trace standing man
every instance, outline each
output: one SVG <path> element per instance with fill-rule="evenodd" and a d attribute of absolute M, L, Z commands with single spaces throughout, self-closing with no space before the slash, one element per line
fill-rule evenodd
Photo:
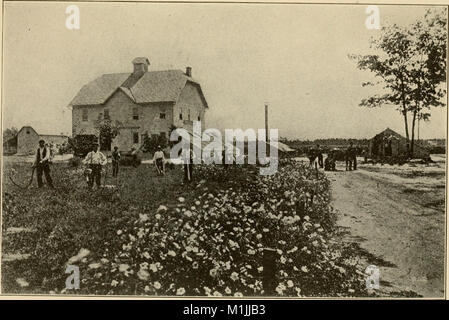
<path fill-rule="evenodd" d="M 353 147 L 352 156 L 353 166 L 353 170 L 357 170 L 357 155 L 358 149 L 357 147 Z"/>
<path fill-rule="evenodd" d="M 322 151 L 319 144 L 317 144 L 316 149 L 316 153 L 318 160 L 318 164 L 320 168 L 323 168 L 323 156 Z"/>
<path fill-rule="evenodd" d="M 39 140 L 39 148 L 37 149 L 35 161 L 33 164 L 37 171 L 37 178 L 38 186 L 40 189 L 43 185 L 42 179 L 42 175 L 45 174 L 46 182 L 50 188 L 54 188 L 51 176 L 50 175 L 50 169 L 49 164 L 50 156 L 50 152 L 49 148 L 45 146 L 45 140 Z"/>
<path fill-rule="evenodd" d="M 183 181 L 184 183 L 188 183 L 192 181 L 193 163 L 193 159 L 194 155 L 191 147 L 189 147 L 188 150 L 182 150 L 182 159 L 184 163 L 183 165 L 184 167 L 184 177 Z"/>
<path fill-rule="evenodd" d="M 117 146 L 116 147 L 115 145 L 114 150 L 112 153 L 112 162 L 113 174 L 112 172 L 113 177 L 117 177 L 117 176 L 119 169 L 119 161 L 121 157 L 120 153 Z"/>
<path fill-rule="evenodd" d="M 153 161 L 159 174 L 164 175 L 165 173 L 165 159 L 164 154 L 160 145 L 159 147 L 158 145 L 157 150 L 154 154 Z"/>
<path fill-rule="evenodd" d="M 100 152 L 100 145 L 96 143 L 83 161 L 84 164 L 89 166 L 91 173 L 88 182 L 89 189 L 93 189 L 94 179 L 97 186 L 97 189 L 99 189 L 101 185 L 101 171 L 103 166 L 107 164 L 107 159 L 104 154 Z"/>
<path fill-rule="evenodd" d="M 350 146 L 347 149 L 345 154 L 346 166 L 346 171 L 351 171 L 352 169 L 354 158 L 355 152 L 353 146 L 353 142 L 350 142 Z M 356 167 L 356 164 L 355 165 Z"/>

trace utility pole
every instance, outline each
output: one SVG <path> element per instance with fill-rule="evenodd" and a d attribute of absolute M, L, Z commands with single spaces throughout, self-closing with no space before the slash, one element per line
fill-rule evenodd
<path fill-rule="evenodd" d="M 265 136 L 266 141 L 266 145 L 267 151 L 266 149 L 266 154 L 269 158 L 270 154 L 269 140 L 268 117 L 268 103 L 265 103 L 265 124 L 266 138 Z"/>
<path fill-rule="evenodd" d="M 266 138 L 266 142 L 268 145 L 269 140 L 268 127 L 268 105 L 269 104 L 265 103 L 265 122 Z"/>

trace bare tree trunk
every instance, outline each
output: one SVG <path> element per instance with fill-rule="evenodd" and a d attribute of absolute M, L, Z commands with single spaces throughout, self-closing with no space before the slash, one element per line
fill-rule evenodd
<path fill-rule="evenodd" d="M 417 110 L 416 109 L 413 113 L 412 126 L 412 135 L 410 149 L 410 156 L 413 157 L 414 153 L 414 144 L 415 130 L 415 126 L 417 114 Z"/>
<path fill-rule="evenodd" d="M 402 113 L 404 117 L 405 129 L 406 138 L 407 144 L 407 155 L 410 156 L 410 152 L 409 148 L 410 142 L 408 124 L 407 113 L 407 109 L 405 97 L 405 92 L 403 79 L 401 78 L 401 91 L 402 109 L 403 107 Z"/>

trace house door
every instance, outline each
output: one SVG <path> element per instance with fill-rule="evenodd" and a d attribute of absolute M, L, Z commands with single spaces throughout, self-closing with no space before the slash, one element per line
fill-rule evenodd
<path fill-rule="evenodd" d="M 389 140 L 386 145 L 385 152 L 385 156 L 392 156 L 392 140 Z"/>

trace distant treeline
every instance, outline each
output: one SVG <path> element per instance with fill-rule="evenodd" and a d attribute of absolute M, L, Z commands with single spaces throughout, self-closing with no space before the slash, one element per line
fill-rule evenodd
<path fill-rule="evenodd" d="M 318 145 L 325 150 L 336 148 L 347 148 L 352 141 L 355 148 L 361 149 L 365 149 L 369 148 L 369 139 L 355 139 L 333 138 L 324 139 L 306 140 L 280 138 L 280 142 L 284 143 L 290 147 L 299 151 L 302 153 Z M 446 153 L 446 139 L 420 139 L 418 143 L 427 148 L 428 148 L 431 154 L 439 154 Z"/>
<path fill-rule="evenodd" d="M 323 139 L 307 140 L 291 139 L 281 138 L 280 141 L 286 144 L 292 148 L 300 148 L 314 146 L 318 144 L 321 146 L 332 147 L 347 147 L 352 142 L 354 146 L 367 147 L 369 146 L 369 139 L 353 139 L 333 138 Z"/>

